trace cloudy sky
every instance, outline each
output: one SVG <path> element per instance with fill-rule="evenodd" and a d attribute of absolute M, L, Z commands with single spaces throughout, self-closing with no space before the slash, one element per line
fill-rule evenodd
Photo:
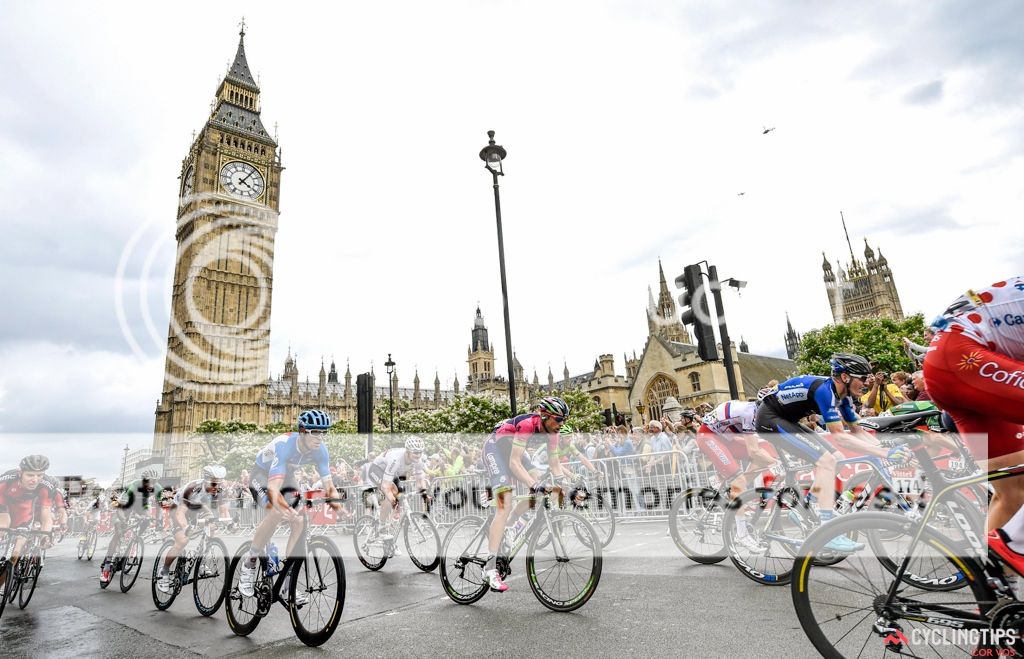
<path fill-rule="evenodd" d="M 611 352 L 623 373 L 622 354 L 644 346 L 647 286 L 656 286 L 659 256 L 671 281 L 686 264 L 707 259 L 724 275 L 750 281 L 742 296 L 727 296 L 730 332 L 760 354 L 782 354 L 786 310 L 801 332 L 832 320 L 821 278 L 821 254 L 849 260 L 838 213 L 844 211 L 858 256 L 865 236 L 890 260 L 906 311 L 935 315 L 962 290 L 1021 271 L 1024 119 L 1020 101 L 1024 74 L 1024 16 L 1015 2 L 887 4 L 601 2 L 338 3 L 300 12 L 277 3 L 244 3 L 248 62 L 261 81 L 264 125 L 278 125 L 284 165 L 273 299 L 272 371 L 278 373 L 289 345 L 313 381 L 322 355 L 359 373 L 393 353 L 404 387 L 417 367 L 423 382 L 465 380 L 465 354 L 478 301 L 498 347 L 504 345 L 491 182 L 477 155 L 491 128 L 508 151 L 502 197 L 513 341 L 527 372 L 587 371 L 599 353 Z M 178 176 L 193 131 L 203 127 L 218 83 L 235 52 L 242 9 L 229 5 L 42 2 L 5 4 L 0 29 L 0 193 L 0 256 L 0 431 L 147 432 L 162 379 Z"/>

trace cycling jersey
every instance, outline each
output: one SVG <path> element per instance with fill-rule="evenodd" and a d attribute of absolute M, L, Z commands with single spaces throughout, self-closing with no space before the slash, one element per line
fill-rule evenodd
<path fill-rule="evenodd" d="M 855 424 L 859 419 L 853 408 L 853 401 L 849 395 L 838 399 L 830 377 L 814 376 L 798 376 L 780 384 L 777 391 L 765 397 L 756 412 L 755 428 L 768 441 L 778 449 L 815 464 L 826 453 L 835 452 L 834 447 L 814 432 L 796 423 L 802 418 L 811 414 L 821 414 L 824 423 L 845 422 Z"/>
<path fill-rule="evenodd" d="M 212 507 L 218 504 L 222 497 L 222 493 L 219 489 L 214 493 L 208 492 L 206 488 L 206 482 L 201 478 L 189 482 L 179 489 L 172 500 L 176 506 L 180 506 L 184 505 L 190 511 L 197 510 L 204 507 Z"/>
<path fill-rule="evenodd" d="M 546 435 L 549 460 L 558 456 L 560 439 L 558 433 L 549 433 L 544 429 L 541 414 L 524 414 L 497 424 L 493 433 L 487 438 L 484 448 L 484 462 L 493 490 L 498 492 L 512 488 L 513 478 L 508 465 L 514 445 L 525 449 L 536 435 Z"/>
<path fill-rule="evenodd" d="M 0 512 L 6 512 L 10 514 L 12 527 L 21 527 L 30 524 L 33 520 L 33 509 L 37 501 L 40 506 L 51 507 L 55 499 L 55 490 L 45 479 L 41 479 L 33 490 L 28 490 L 21 486 L 21 471 L 15 468 L 0 475 Z"/>
<path fill-rule="evenodd" d="M 152 491 L 143 491 L 143 480 L 137 480 L 130 483 L 119 492 L 117 499 L 117 510 L 125 512 L 148 511 L 155 503 L 156 494 Z M 153 486 L 147 483 L 148 488 Z"/>
<path fill-rule="evenodd" d="M 407 452 L 405 448 L 391 448 L 374 459 L 367 471 L 368 479 L 376 485 L 388 481 L 397 482 L 400 477 L 412 478 L 418 481 L 424 477 L 424 465 L 422 459 L 411 461 L 407 459 Z"/>
<path fill-rule="evenodd" d="M 932 325 L 936 331 L 957 333 L 972 340 L 993 351 L 1016 360 L 1024 360 L 1024 275 L 1019 275 L 993 284 L 988 288 L 972 290 L 956 299 Z"/>
<path fill-rule="evenodd" d="M 758 404 L 754 402 L 734 401 L 728 401 L 717 406 L 713 412 L 714 420 L 705 419 L 702 426 L 717 434 L 742 432 L 747 433 L 753 433 L 755 429 L 755 423 L 754 419 Z"/>
<path fill-rule="evenodd" d="M 47 474 L 44 474 L 43 479 L 50 487 L 50 488 L 53 493 L 53 500 L 50 504 L 55 508 L 64 507 L 66 510 L 69 506 L 65 498 L 59 481 L 55 478 Z"/>
<path fill-rule="evenodd" d="M 301 434 L 296 431 L 278 436 L 257 453 L 255 464 L 257 469 L 267 474 L 269 479 L 288 478 L 300 466 L 306 464 L 315 465 L 319 475 L 326 483 L 331 476 L 329 465 L 329 455 L 326 445 L 322 444 L 316 449 L 303 453 L 298 449 L 298 444 Z"/>
<path fill-rule="evenodd" d="M 780 417 L 789 421 L 794 422 L 811 414 L 821 414 L 824 424 L 842 421 L 854 423 L 859 420 L 854 408 L 852 398 L 848 395 L 838 400 L 830 377 L 818 376 L 799 376 L 785 381 L 778 385 L 777 391 L 765 397 L 761 408 L 767 407 Z"/>

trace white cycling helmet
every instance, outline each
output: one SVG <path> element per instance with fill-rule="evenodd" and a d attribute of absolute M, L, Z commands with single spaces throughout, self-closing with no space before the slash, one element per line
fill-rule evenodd
<path fill-rule="evenodd" d="M 221 481 L 226 478 L 226 467 L 219 465 L 206 465 L 202 471 L 202 479 L 208 482 L 216 480 Z"/>
<path fill-rule="evenodd" d="M 405 449 L 410 452 L 423 453 L 425 449 L 425 443 L 423 439 L 414 435 L 407 438 L 405 442 Z"/>

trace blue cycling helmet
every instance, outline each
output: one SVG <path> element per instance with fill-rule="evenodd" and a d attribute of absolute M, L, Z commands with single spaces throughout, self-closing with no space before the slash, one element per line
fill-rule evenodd
<path fill-rule="evenodd" d="M 859 355 L 847 353 L 837 353 L 832 355 L 830 361 L 830 365 L 833 375 L 837 375 L 841 373 L 847 373 L 856 378 L 864 378 L 872 374 L 870 363 L 863 357 Z"/>
<path fill-rule="evenodd" d="M 300 429 L 323 430 L 329 429 L 331 425 L 331 421 L 330 417 L 326 412 L 319 410 L 308 410 L 301 413 L 298 418 L 298 425 Z"/>
<path fill-rule="evenodd" d="M 561 397 L 550 396 L 541 399 L 538 403 L 539 412 L 545 413 L 549 415 L 562 417 L 564 418 L 569 416 L 569 407 Z"/>

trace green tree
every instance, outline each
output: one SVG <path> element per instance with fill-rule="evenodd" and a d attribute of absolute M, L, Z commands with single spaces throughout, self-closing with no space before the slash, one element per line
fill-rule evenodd
<path fill-rule="evenodd" d="M 829 359 L 834 352 L 845 352 L 859 354 L 868 359 L 876 370 L 891 372 L 899 370 L 911 371 L 915 366 L 903 349 L 903 337 L 918 343 L 925 343 L 925 324 L 921 313 L 900 321 L 889 319 L 868 319 L 833 325 L 805 333 L 802 338 L 799 353 L 796 361 L 801 373 L 823 375 L 829 373 Z"/>
<path fill-rule="evenodd" d="M 564 399 L 570 408 L 570 417 L 568 423 L 574 431 L 591 432 L 600 430 L 604 425 L 603 409 L 588 394 L 581 389 L 576 389 L 569 391 L 560 392 L 556 395 Z"/>

